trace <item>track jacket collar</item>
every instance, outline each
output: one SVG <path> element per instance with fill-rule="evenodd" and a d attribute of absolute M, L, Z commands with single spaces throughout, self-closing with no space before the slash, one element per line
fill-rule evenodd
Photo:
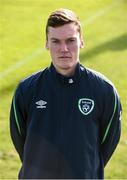
<path fill-rule="evenodd" d="M 78 62 L 75 69 L 75 72 L 73 76 L 67 77 L 63 75 L 62 75 L 56 71 L 56 70 L 53 64 L 51 62 L 50 70 L 51 68 L 51 72 L 56 79 L 61 83 L 64 84 L 69 84 L 67 85 L 72 84 L 73 84 L 78 81 L 81 74 L 80 69 L 80 65 Z"/>

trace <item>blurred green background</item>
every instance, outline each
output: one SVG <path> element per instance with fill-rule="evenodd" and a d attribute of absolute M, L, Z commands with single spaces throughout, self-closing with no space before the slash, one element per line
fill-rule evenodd
<path fill-rule="evenodd" d="M 50 59 L 49 52 L 45 50 L 45 27 L 47 18 L 50 13 L 57 8 L 62 7 L 74 10 L 79 16 L 82 23 L 83 36 L 85 41 L 85 48 L 81 50 L 81 54 L 80 58 L 83 65 L 93 69 L 102 73 L 110 79 L 115 85 L 120 96 L 123 108 L 122 125 L 122 133 L 119 145 L 118 146 L 110 161 L 105 169 L 105 178 L 109 178 L 120 179 L 127 178 L 127 122 L 126 124 L 127 116 L 127 38 L 127 0 L 74 0 L 72 1 L 64 0 L 0 0 L 0 103 L 0 175 L 0 179 L 16 179 L 21 164 L 18 156 L 11 141 L 9 129 L 9 114 L 12 97 L 15 89 L 20 80 L 34 72 L 44 68 L 50 64 Z"/>

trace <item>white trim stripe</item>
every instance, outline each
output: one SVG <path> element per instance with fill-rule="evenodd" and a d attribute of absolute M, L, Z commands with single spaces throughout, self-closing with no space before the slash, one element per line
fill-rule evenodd
<path fill-rule="evenodd" d="M 26 63 L 30 61 L 35 57 L 36 57 L 40 54 L 41 54 L 44 49 L 42 48 L 40 48 L 36 49 L 36 50 L 32 52 L 33 53 L 20 60 L 14 64 L 4 71 L 5 72 L 0 73 L 0 79 L 4 78 L 5 77 L 9 74 L 14 71 L 18 68 L 22 66 Z"/>
<path fill-rule="evenodd" d="M 98 18 L 103 16 L 109 12 L 117 6 L 123 1 L 120 0 L 119 1 L 115 1 L 111 4 L 102 9 L 101 9 L 97 12 L 85 20 L 83 21 L 82 22 L 83 27 L 85 25 L 87 25 L 92 24 L 94 21 L 95 20 Z"/>

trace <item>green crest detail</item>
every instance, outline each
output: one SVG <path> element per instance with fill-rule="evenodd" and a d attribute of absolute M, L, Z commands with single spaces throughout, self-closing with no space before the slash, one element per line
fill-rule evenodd
<path fill-rule="evenodd" d="M 86 98 L 81 98 L 83 99 L 79 99 L 78 104 L 79 109 L 82 114 L 87 115 L 91 113 L 94 107 L 94 101 L 90 99 Z"/>

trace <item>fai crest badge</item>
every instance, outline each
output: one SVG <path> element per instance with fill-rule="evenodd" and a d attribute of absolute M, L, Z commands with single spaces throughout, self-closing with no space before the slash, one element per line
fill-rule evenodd
<path fill-rule="evenodd" d="M 94 107 L 94 101 L 90 99 L 86 98 L 81 98 L 83 99 L 79 99 L 78 104 L 79 109 L 82 114 L 87 115 L 91 113 Z"/>

